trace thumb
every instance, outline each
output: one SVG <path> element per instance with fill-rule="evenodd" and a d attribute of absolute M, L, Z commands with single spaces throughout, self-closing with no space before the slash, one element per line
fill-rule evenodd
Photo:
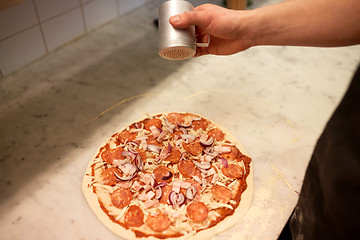
<path fill-rule="evenodd" d="M 193 25 L 196 25 L 201 27 L 204 26 L 208 25 L 207 22 L 208 18 L 203 14 L 199 11 L 186 11 L 186 12 L 170 17 L 169 22 L 176 28 L 187 28 Z"/>

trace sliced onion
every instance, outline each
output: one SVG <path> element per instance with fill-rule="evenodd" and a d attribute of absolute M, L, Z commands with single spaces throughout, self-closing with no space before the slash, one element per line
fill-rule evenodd
<path fill-rule="evenodd" d="M 187 158 L 189 154 L 186 152 L 182 152 L 180 156 L 180 160 L 179 161 L 186 159 L 187 159 Z"/>
<path fill-rule="evenodd" d="M 191 200 L 194 198 L 197 192 L 196 187 L 192 185 L 188 188 L 187 187 L 186 193 L 186 197 Z"/>
<path fill-rule="evenodd" d="M 188 128 L 192 125 L 192 121 L 185 123 L 178 123 L 177 121 L 177 125 L 180 127 L 184 128 Z"/>
<path fill-rule="evenodd" d="M 179 129 L 182 133 L 183 131 L 183 134 L 188 134 L 188 132 L 186 128 L 180 127 Z"/>
<path fill-rule="evenodd" d="M 141 155 L 137 155 L 135 159 L 135 164 L 137 168 L 141 171 L 144 171 L 144 163 L 140 156 Z"/>
<path fill-rule="evenodd" d="M 210 168 L 211 166 L 210 162 L 202 162 L 200 163 L 196 161 L 193 161 L 193 162 L 197 167 L 201 169 L 205 169 L 205 170 Z"/>
<path fill-rule="evenodd" d="M 151 144 L 148 144 L 147 147 L 148 151 L 153 152 L 159 154 L 161 150 L 161 148 L 159 146 Z"/>
<path fill-rule="evenodd" d="M 127 144 L 128 146 L 128 150 L 133 153 L 139 153 L 135 150 L 141 145 L 137 142 L 133 141 L 129 141 Z"/>
<path fill-rule="evenodd" d="M 206 147 L 204 150 L 204 152 L 205 154 L 210 156 L 214 158 L 215 157 L 218 155 L 218 152 L 214 151 L 214 148 L 212 147 Z"/>
<path fill-rule="evenodd" d="M 125 156 L 128 163 L 128 161 L 133 161 L 135 159 L 136 155 L 133 153 L 129 151 L 125 151 L 121 152 L 121 154 L 124 158 Z"/>
<path fill-rule="evenodd" d="M 226 159 L 222 157 L 218 158 L 218 160 L 220 160 L 222 165 L 226 168 L 228 167 L 228 163 L 227 159 Z"/>
<path fill-rule="evenodd" d="M 183 194 L 181 193 L 177 193 L 173 191 L 169 194 L 169 201 L 172 205 L 172 206 L 176 208 L 177 207 L 178 207 L 182 206 L 185 202 L 185 198 Z"/>
<path fill-rule="evenodd" d="M 164 117 L 164 121 L 167 127 L 171 128 L 173 130 L 176 126 L 171 124 L 166 117 L 165 119 Z"/>
<path fill-rule="evenodd" d="M 172 152 L 172 147 L 170 143 L 168 141 L 168 152 Z"/>
<path fill-rule="evenodd" d="M 160 183 L 155 186 L 158 187 L 163 187 L 167 185 L 169 183 L 164 182 L 160 182 Z"/>
<path fill-rule="evenodd" d="M 162 195 L 162 189 L 159 185 L 155 187 L 155 197 L 154 195 L 155 199 L 160 199 Z"/>
<path fill-rule="evenodd" d="M 214 142 L 214 140 L 211 136 L 208 140 L 207 138 L 207 135 L 203 135 L 206 136 L 205 138 L 201 137 L 200 140 L 200 144 L 205 147 L 210 147 Z"/>
<path fill-rule="evenodd" d="M 127 175 L 122 176 L 118 175 L 115 171 L 114 174 L 119 180 L 124 181 L 129 181 L 135 177 L 136 175 L 136 170 L 134 173 Z"/>
<path fill-rule="evenodd" d="M 171 171 L 168 171 L 167 173 L 162 176 L 162 180 L 166 180 L 164 181 L 171 179 L 171 178 L 173 175 Z"/>
<path fill-rule="evenodd" d="M 180 137 L 185 140 L 188 139 L 192 141 L 194 141 L 196 137 L 194 135 L 190 134 L 180 134 Z"/>
<path fill-rule="evenodd" d="M 199 121 L 203 118 L 200 117 L 192 117 L 192 121 Z"/>

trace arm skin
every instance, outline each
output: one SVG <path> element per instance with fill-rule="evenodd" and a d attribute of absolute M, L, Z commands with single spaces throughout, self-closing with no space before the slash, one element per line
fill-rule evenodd
<path fill-rule="evenodd" d="M 286 0 L 283 2 L 252 10 L 242 10 L 238 11 L 226 9 L 215 5 L 208 4 L 200 5 L 193 10 L 179 15 L 172 16 L 169 20 L 172 25 L 177 28 L 185 28 L 191 25 L 196 25 L 199 42 L 205 41 L 206 35 L 210 35 L 210 45 L 206 48 L 198 48 L 195 56 L 199 56 L 208 54 L 225 55 L 233 54 L 255 46 L 266 45 L 332 47 L 360 44 L 360 0 Z"/>

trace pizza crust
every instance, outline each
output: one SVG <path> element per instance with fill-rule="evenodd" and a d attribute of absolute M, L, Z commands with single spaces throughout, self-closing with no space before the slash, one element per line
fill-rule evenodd
<path fill-rule="evenodd" d="M 189 235 L 173 238 L 165 238 L 171 240 L 179 240 L 190 239 L 188 240 L 208 239 L 225 231 L 239 222 L 246 213 L 251 204 L 253 193 L 253 165 L 251 160 L 250 165 L 250 172 L 246 179 L 247 184 L 247 188 L 241 195 L 241 200 L 238 206 L 232 215 L 228 216 L 213 227 L 198 231 L 193 235 Z M 96 157 L 100 150 L 108 142 L 106 140 L 96 151 L 88 165 L 82 181 L 82 191 L 86 200 L 90 207 L 102 224 L 103 224 L 114 233 L 122 238 L 131 240 L 138 239 L 133 231 L 129 229 L 127 229 L 112 221 L 106 213 L 102 209 L 99 203 L 97 195 L 93 193 L 93 188 L 89 187 L 93 182 L 93 177 L 91 176 L 92 166 Z M 225 127 L 207 118 L 195 113 L 198 116 L 206 119 L 225 133 L 227 139 L 232 143 L 245 155 L 249 156 L 244 147 Z M 160 239 L 153 236 L 141 237 L 141 239 L 152 240 L 156 240 Z M 116 132 L 120 132 L 127 128 L 130 124 L 124 127 Z M 167 113 L 158 113 L 151 116 L 155 116 L 159 114 L 169 114 Z M 133 122 L 139 122 L 145 118 L 139 120 Z M 123 209 L 125 214 L 127 207 Z"/>

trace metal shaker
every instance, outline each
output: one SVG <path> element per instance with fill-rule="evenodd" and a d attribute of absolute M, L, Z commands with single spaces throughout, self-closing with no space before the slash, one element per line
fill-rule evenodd
<path fill-rule="evenodd" d="M 183 0 L 172 0 L 164 2 L 160 7 L 159 10 L 159 55 L 163 58 L 170 60 L 182 60 L 187 59 L 194 56 L 196 52 L 195 35 L 195 26 L 185 29 L 177 29 L 172 26 L 169 22 L 169 18 L 174 15 L 180 14 L 186 11 L 192 11 L 194 7 L 191 3 Z"/>

